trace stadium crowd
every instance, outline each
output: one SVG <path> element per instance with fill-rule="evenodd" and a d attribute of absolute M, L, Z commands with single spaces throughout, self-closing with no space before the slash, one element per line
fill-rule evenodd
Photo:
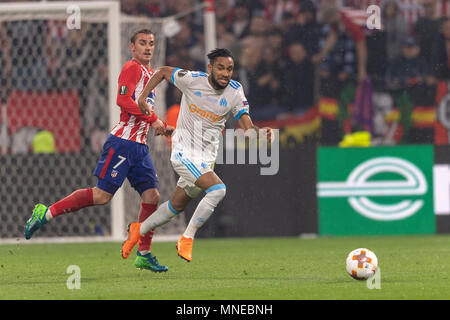
<path fill-rule="evenodd" d="M 242 83 L 252 107 L 252 116 L 258 120 L 270 119 L 302 114 L 316 103 L 319 96 L 337 96 L 347 83 L 360 81 L 368 76 L 376 90 L 394 91 L 407 90 L 413 87 L 421 93 L 420 99 L 432 99 L 436 80 L 450 80 L 450 19 L 439 12 L 439 0 L 417 0 L 415 5 L 421 9 L 419 17 L 412 21 L 406 21 L 398 0 L 371 1 L 381 6 L 381 30 L 368 30 L 364 18 L 367 1 L 255 0 L 215 0 L 217 47 L 229 47 L 235 54 L 237 63 L 234 78 Z M 201 11 L 181 19 L 182 31 L 168 40 L 167 64 L 189 69 L 204 69 L 203 29 Z M 122 0 L 123 13 L 156 17 L 172 15 L 188 10 L 200 0 L 162 1 Z M 331 30 L 336 30 L 337 38 L 331 49 L 326 49 Z M 168 105 L 175 103 L 180 98 L 173 87 L 174 94 L 168 94 Z M 366 50 L 360 51 L 360 43 Z"/>
<path fill-rule="evenodd" d="M 450 20 L 439 7 L 441 2 L 437 0 L 402 0 L 415 2 L 409 7 L 420 13 L 413 20 L 405 18 L 405 7 L 401 5 L 402 1 L 384 0 L 215 0 L 217 47 L 227 47 L 234 53 L 236 60 L 234 79 L 242 83 L 251 106 L 253 120 L 284 119 L 303 114 L 317 104 L 320 97 L 339 97 L 349 84 L 355 84 L 369 78 L 375 91 L 410 92 L 414 104 L 429 105 L 434 102 L 437 80 L 450 80 Z M 0 98 L 6 102 L 7 88 L 15 87 L 44 91 L 50 88 L 79 89 L 83 111 L 84 136 L 91 135 L 97 129 L 107 130 L 108 124 L 98 107 L 107 96 L 107 70 L 105 26 L 93 24 L 76 32 L 68 32 L 41 22 L 32 23 L 0 22 Z M 193 70 L 205 70 L 203 10 L 197 10 L 179 18 L 180 32 L 167 39 L 166 64 Z M 121 9 L 124 14 L 151 17 L 164 17 L 184 13 L 203 1 L 199 0 L 121 0 Z M 381 9 L 381 29 L 367 30 L 365 10 L 370 3 L 377 3 Z M 181 94 L 174 86 L 168 86 L 167 106 L 179 104 Z M 85 68 L 86 64 L 94 64 L 95 68 Z"/>

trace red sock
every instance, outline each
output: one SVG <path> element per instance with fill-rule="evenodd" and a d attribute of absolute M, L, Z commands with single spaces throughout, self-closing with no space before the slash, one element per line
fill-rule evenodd
<path fill-rule="evenodd" d="M 138 222 L 142 222 L 146 219 L 154 212 L 155 212 L 158 206 L 156 204 L 142 203 L 141 204 L 141 208 L 139 213 Z M 151 249 L 151 244 L 154 233 L 154 229 L 150 230 L 150 231 L 140 238 L 140 243 L 138 249 L 138 251 L 150 251 Z"/>
<path fill-rule="evenodd" d="M 50 211 L 53 217 L 63 214 L 76 211 L 83 208 L 93 205 L 93 191 L 91 187 L 86 189 L 80 189 L 73 192 L 73 193 L 57 202 L 50 207 Z"/>

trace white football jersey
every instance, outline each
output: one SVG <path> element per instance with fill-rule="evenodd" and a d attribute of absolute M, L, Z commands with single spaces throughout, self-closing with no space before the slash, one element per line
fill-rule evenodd
<path fill-rule="evenodd" d="M 225 126 L 226 121 L 230 115 L 238 119 L 244 114 L 249 112 L 249 106 L 241 85 L 238 81 L 231 80 L 226 88 L 222 90 L 217 90 L 212 87 L 208 80 L 208 74 L 202 72 L 183 70 L 177 67 L 171 77 L 172 83 L 182 91 L 182 96 L 176 128 L 172 138 L 173 150 L 179 151 L 193 159 L 200 159 L 208 163 L 212 163 L 216 160 L 219 143 L 219 139 Z"/>

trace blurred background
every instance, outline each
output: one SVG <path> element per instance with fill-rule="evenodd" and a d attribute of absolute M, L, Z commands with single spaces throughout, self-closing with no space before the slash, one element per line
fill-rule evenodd
<path fill-rule="evenodd" d="M 450 232 L 449 150 L 450 108 L 449 82 L 450 76 L 450 2 L 435 0 L 213 0 L 216 46 L 229 48 L 236 58 L 233 78 L 241 83 L 250 105 L 250 115 L 258 126 L 269 126 L 279 129 L 279 172 L 272 176 L 261 176 L 258 165 L 218 165 L 216 170 L 227 185 L 227 197 L 209 222 L 199 232 L 199 236 L 279 236 L 351 234 L 416 233 Z M 111 128 L 109 99 L 110 79 L 109 27 L 104 14 L 81 11 L 80 28 L 69 29 L 66 22 L 68 12 L 56 13 L 47 8 L 54 1 L 38 1 L 42 9 L 30 12 L 18 2 L 2 0 L 0 4 L 9 8 L 17 4 L 17 12 L 6 11 L 0 6 L 0 215 L 0 238 L 10 239 L 22 236 L 24 223 L 36 202 L 50 204 L 81 186 L 95 185 L 92 173 L 104 142 Z M 332 177 L 334 171 L 349 175 L 355 167 L 372 157 L 386 157 L 394 155 L 413 163 L 423 172 L 427 182 L 426 193 L 407 195 L 425 202 L 421 209 L 406 218 L 396 220 L 392 228 L 384 221 L 372 221 L 355 211 L 346 197 L 338 206 L 331 205 L 339 214 L 330 217 L 328 198 L 318 197 L 317 184 L 328 179 L 344 181 L 346 177 Z M 206 71 L 205 19 L 203 0 L 120 0 L 121 65 L 130 58 L 127 45 L 132 31 L 149 26 L 158 39 L 153 66 L 169 65 L 192 70 Z M 79 236 L 110 236 L 112 227 L 111 206 L 83 210 L 46 227 L 44 237 Z M 162 202 L 168 198 L 176 180 L 168 162 L 169 143 L 157 140 L 149 142 L 160 179 Z M 174 124 L 182 93 L 173 86 L 166 86 L 160 96 L 160 117 Z M 126 223 L 136 218 L 139 204 L 133 190 L 125 186 L 123 214 Z M 160 234 L 176 234 L 183 230 L 196 202 L 194 201 L 183 218 L 162 230 Z M 401 200 L 396 196 L 373 200 L 390 208 Z M 334 222 L 354 218 L 355 222 L 333 229 Z M 359 219 L 367 219 L 367 228 L 357 229 Z M 415 223 L 430 226 L 426 228 L 404 228 Z M 380 27 L 372 28 L 367 22 L 381 21 Z M 176 23 L 164 28 L 170 16 Z M 231 120 L 227 126 L 233 129 L 237 124 Z M 382 180 L 399 178 L 394 174 Z M 336 150 L 329 154 L 318 150 Z M 413 162 L 424 156 L 422 163 Z"/>

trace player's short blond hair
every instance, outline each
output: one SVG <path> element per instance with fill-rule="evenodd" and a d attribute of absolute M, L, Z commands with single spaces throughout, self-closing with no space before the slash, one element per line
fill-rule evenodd
<path fill-rule="evenodd" d="M 132 35 L 130 39 L 130 43 L 132 43 L 134 44 L 137 38 L 138 34 L 150 34 L 154 35 L 154 33 L 149 29 L 141 29 L 136 31 L 132 34 Z"/>

